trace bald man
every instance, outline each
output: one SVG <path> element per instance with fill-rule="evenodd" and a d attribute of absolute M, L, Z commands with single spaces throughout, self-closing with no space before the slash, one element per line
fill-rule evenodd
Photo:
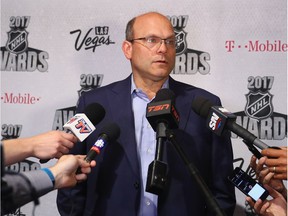
<path fill-rule="evenodd" d="M 222 104 L 219 97 L 203 89 L 176 81 L 169 76 L 175 65 L 176 47 L 176 40 L 174 30 L 169 20 L 164 15 L 154 12 L 150 12 L 138 16 L 129 21 L 126 27 L 126 39 L 122 45 L 123 53 L 131 65 L 132 74 L 125 79 L 91 91 L 84 94 L 79 100 L 77 112 L 82 112 L 87 105 L 96 101 L 105 107 L 106 115 L 99 127 L 110 121 L 115 122 L 121 127 L 121 135 L 117 141 L 106 146 L 97 159 L 97 166 L 93 169 L 86 182 L 78 185 L 72 189 L 66 190 L 62 189 L 58 191 L 57 201 L 58 209 L 61 215 L 110 216 L 167 216 L 174 215 L 189 216 L 193 215 L 197 216 L 216 215 L 213 209 L 208 206 L 200 188 L 190 175 L 183 162 L 169 141 L 165 141 L 163 147 L 163 161 L 168 167 L 166 184 L 161 192 L 157 194 L 146 192 L 148 166 L 155 159 L 156 143 L 156 135 L 146 118 L 146 108 L 148 103 L 152 101 L 159 89 L 167 88 L 175 93 L 175 105 L 180 117 L 179 128 L 174 130 L 176 140 L 185 152 L 188 158 L 195 166 L 205 181 L 219 206 L 228 216 L 233 214 L 235 203 L 234 187 L 227 180 L 227 175 L 233 171 L 233 155 L 229 133 L 218 137 L 206 128 L 206 119 L 202 118 L 192 111 L 191 104 L 196 97 L 203 96 L 218 105 Z M 82 143 L 77 143 L 70 153 L 76 154 L 87 153 L 95 140 L 90 136 Z"/>

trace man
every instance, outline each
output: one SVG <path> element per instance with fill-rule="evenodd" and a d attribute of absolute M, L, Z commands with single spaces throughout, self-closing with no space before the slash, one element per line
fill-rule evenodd
<path fill-rule="evenodd" d="M 105 107 L 106 115 L 100 125 L 110 121 L 115 122 L 120 126 L 121 132 L 118 142 L 110 143 L 101 153 L 97 159 L 97 166 L 89 175 L 86 183 L 81 183 L 71 190 L 62 189 L 58 191 L 57 202 L 60 215 L 130 216 L 167 216 L 174 215 L 189 216 L 193 215 L 198 216 L 215 215 L 215 212 L 207 207 L 207 202 L 201 192 L 199 186 L 191 177 L 183 162 L 170 142 L 165 142 L 163 155 L 163 159 L 168 165 L 167 181 L 163 192 L 158 196 L 145 191 L 148 166 L 154 159 L 156 146 L 155 133 L 146 118 L 146 106 L 155 96 L 159 89 L 168 88 L 174 92 L 176 97 L 176 107 L 180 116 L 179 129 L 175 130 L 176 140 L 197 168 L 209 187 L 220 207 L 229 215 L 233 215 L 235 203 L 234 187 L 227 181 L 227 177 L 233 168 L 233 154 L 229 134 L 218 138 L 206 128 L 206 120 L 195 114 L 191 109 L 192 100 L 199 96 L 206 97 L 216 104 L 220 104 L 219 98 L 206 91 L 174 80 L 169 76 L 175 64 L 175 37 L 174 30 L 169 20 L 159 13 L 151 12 L 139 16 L 128 22 L 126 29 L 126 39 L 123 43 L 122 49 L 126 58 L 131 61 L 132 75 L 124 80 L 85 93 L 79 100 L 78 111 L 82 111 L 88 104 L 96 101 Z M 85 143 L 76 144 L 70 153 L 77 154 L 87 153 L 95 140 L 90 136 Z"/>

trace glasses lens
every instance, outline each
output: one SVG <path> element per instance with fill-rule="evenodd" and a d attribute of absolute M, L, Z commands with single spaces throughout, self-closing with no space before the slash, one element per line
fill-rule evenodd
<path fill-rule="evenodd" d="M 166 45 L 170 47 L 176 47 L 176 40 L 174 39 L 166 39 L 165 42 Z"/>
<path fill-rule="evenodd" d="M 162 42 L 163 40 L 164 42 L 166 46 L 166 47 L 171 48 L 175 48 L 176 46 L 176 42 L 175 38 L 172 38 L 162 39 L 158 37 L 152 36 L 151 37 L 139 38 L 131 40 L 133 41 L 137 40 L 141 40 L 145 43 L 143 44 L 150 49 L 157 47 L 157 49 L 161 46 Z"/>
<path fill-rule="evenodd" d="M 145 37 L 145 42 L 147 47 L 152 48 L 156 46 L 158 44 L 160 44 L 161 40 L 161 38 L 155 37 L 147 37 L 146 39 Z"/>

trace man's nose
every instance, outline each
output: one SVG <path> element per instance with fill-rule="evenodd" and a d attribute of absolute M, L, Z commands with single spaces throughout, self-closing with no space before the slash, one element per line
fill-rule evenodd
<path fill-rule="evenodd" d="M 159 52 L 166 52 L 167 50 L 167 46 L 165 42 L 165 39 L 162 39 L 159 46 L 157 50 Z"/>

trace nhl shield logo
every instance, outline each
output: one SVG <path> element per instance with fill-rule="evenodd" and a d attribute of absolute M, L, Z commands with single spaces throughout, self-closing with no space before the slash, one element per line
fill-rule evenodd
<path fill-rule="evenodd" d="M 79 90 L 78 91 L 78 96 L 80 97 L 82 94 L 90 91 L 94 89 L 91 87 L 88 88 L 82 88 Z"/>
<path fill-rule="evenodd" d="M 273 96 L 268 92 L 263 92 L 259 91 L 257 92 L 249 92 L 249 93 L 245 95 L 247 99 L 247 103 L 245 109 L 245 111 L 246 115 L 250 117 L 258 120 L 267 118 L 273 113 L 272 98 Z"/>
<path fill-rule="evenodd" d="M 180 30 L 174 29 L 176 40 L 176 55 L 180 55 L 186 51 L 187 47 L 187 43 L 186 38 L 187 34 L 184 30 Z"/>
<path fill-rule="evenodd" d="M 15 54 L 18 54 L 23 52 L 27 49 L 28 45 L 28 39 L 27 41 L 28 34 L 26 30 L 12 30 L 8 32 L 8 40 L 6 45 L 6 49 L 11 52 Z"/>

